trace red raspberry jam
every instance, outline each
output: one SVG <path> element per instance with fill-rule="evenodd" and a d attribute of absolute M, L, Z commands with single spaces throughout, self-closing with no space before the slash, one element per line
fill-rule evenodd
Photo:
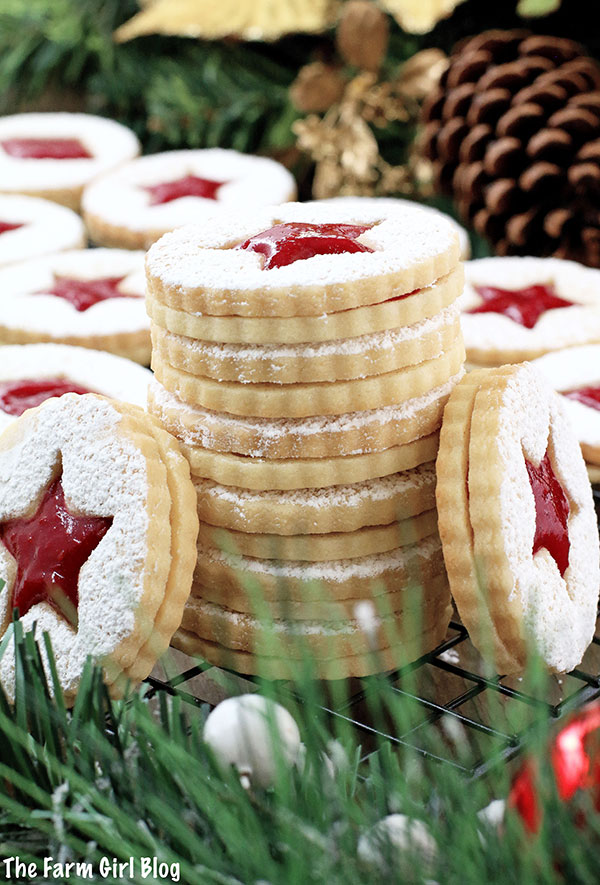
<path fill-rule="evenodd" d="M 253 236 L 234 248 L 252 251 L 265 256 L 264 270 L 285 266 L 317 255 L 364 252 L 374 252 L 370 247 L 357 242 L 357 238 L 373 225 L 331 224 L 313 224 L 297 222 L 281 223 Z"/>
<path fill-rule="evenodd" d="M 68 138 L 56 138 L 52 139 L 42 138 L 24 138 L 20 139 L 8 139 L 0 142 L 5 152 L 11 156 L 23 159 L 70 159 L 89 158 L 93 157 L 78 139 Z"/>
<path fill-rule="evenodd" d="M 0 221 L 0 235 L 7 232 L 18 229 L 24 225 L 18 223 L 17 224 L 5 222 Z"/>
<path fill-rule="evenodd" d="M 520 290 L 507 290 L 489 286 L 474 286 L 477 292 L 483 300 L 483 304 L 466 312 L 473 314 L 478 313 L 493 312 L 503 314 L 515 322 L 529 329 L 534 327 L 542 314 L 551 309 L 573 306 L 573 302 L 568 301 L 557 296 L 552 286 L 539 284 L 530 286 Z"/>
<path fill-rule="evenodd" d="M 52 397 L 59 397 L 66 393 L 71 393 L 83 394 L 93 392 L 67 379 L 55 377 L 43 379 L 22 379 L 0 382 L 0 410 L 17 417 L 30 408 L 36 407 L 46 400 Z"/>
<path fill-rule="evenodd" d="M 591 386 L 567 391 L 563 391 L 562 395 L 568 398 L 578 401 L 587 406 L 600 411 L 600 387 L 591 387 Z"/>
<path fill-rule="evenodd" d="M 13 519 L 0 525 L 0 539 L 17 562 L 17 573 L 13 589 L 11 605 L 19 610 L 21 616 L 27 613 L 34 604 L 46 601 L 71 623 L 77 624 L 78 582 L 80 569 L 112 525 L 112 517 L 78 516 L 70 513 L 66 507 L 61 479 L 58 478 L 48 487 L 34 517 Z"/>
<path fill-rule="evenodd" d="M 177 180 L 150 186 L 143 187 L 151 195 L 150 205 L 155 205 L 170 202 L 177 199 L 188 196 L 201 197 L 207 199 L 216 200 L 218 191 L 223 184 L 228 182 L 216 181 L 190 175 Z"/>
<path fill-rule="evenodd" d="M 568 531 L 569 502 L 553 470 L 547 452 L 537 468 L 530 461 L 525 461 L 535 502 L 536 518 L 536 527 L 532 554 L 543 548 L 547 549 L 555 561 L 562 577 L 568 567 L 570 546 Z"/>
<path fill-rule="evenodd" d="M 84 311 L 99 302 L 114 298 L 136 298 L 140 296 L 122 292 L 117 288 L 125 277 L 105 278 L 87 280 L 56 276 L 52 287 L 41 290 L 35 294 L 53 295 L 67 300 L 80 312 Z"/>

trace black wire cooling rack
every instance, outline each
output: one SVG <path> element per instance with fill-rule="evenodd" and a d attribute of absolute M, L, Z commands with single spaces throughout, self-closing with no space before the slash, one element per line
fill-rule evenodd
<path fill-rule="evenodd" d="M 324 704 L 321 709 L 332 718 L 339 717 L 355 728 L 366 756 L 387 741 L 392 745 L 410 747 L 427 757 L 439 760 L 460 769 L 467 777 L 482 777 L 491 767 L 516 757 L 526 744 L 532 729 L 542 721 L 557 719 L 600 696 L 600 619 L 594 638 L 580 666 L 568 674 L 550 679 L 538 694 L 520 691 L 520 679 L 489 675 L 469 639 L 466 629 L 456 621 L 451 621 L 445 641 L 433 651 L 386 677 L 393 691 L 402 695 L 413 710 L 408 722 L 399 727 L 397 722 L 374 723 L 367 704 L 369 679 L 350 680 L 350 693 L 339 703 Z M 149 698 L 160 692 L 178 695 L 183 701 L 196 706 L 213 706 L 227 696 L 256 688 L 254 678 L 240 676 L 174 651 L 168 665 L 161 665 L 147 681 Z M 435 742 L 436 750 L 431 751 L 431 727 L 436 727 L 444 740 Z M 594 489 L 596 508 L 600 511 L 600 490 Z"/>

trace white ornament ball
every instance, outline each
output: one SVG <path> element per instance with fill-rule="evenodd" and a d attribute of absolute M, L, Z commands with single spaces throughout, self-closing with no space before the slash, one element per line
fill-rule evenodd
<path fill-rule="evenodd" d="M 300 735 L 296 722 L 284 707 L 257 694 L 246 694 L 222 701 L 209 715 L 204 726 L 203 738 L 223 766 L 231 765 L 236 766 L 243 784 L 263 788 L 273 786 L 280 761 L 291 767 L 296 763 L 300 750 Z"/>
<path fill-rule="evenodd" d="M 413 861 L 420 860 L 420 872 L 426 875 L 433 871 L 437 855 L 437 845 L 427 826 L 422 822 L 408 817 L 402 814 L 391 814 L 381 820 L 361 836 L 358 843 L 358 857 L 364 865 L 380 870 L 386 870 L 391 862 L 399 872 L 405 871 L 406 875 L 414 874 Z"/>

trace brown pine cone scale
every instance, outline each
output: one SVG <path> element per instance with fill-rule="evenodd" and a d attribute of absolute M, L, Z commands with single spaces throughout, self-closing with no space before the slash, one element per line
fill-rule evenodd
<path fill-rule="evenodd" d="M 432 163 L 435 186 L 453 197 L 462 216 L 491 241 L 499 254 L 557 255 L 600 267 L 600 66 L 571 40 L 531 34 L 525 31 L 489 31 L 457 44 L 437 89 L 423 106 L 422 152 Z"/>

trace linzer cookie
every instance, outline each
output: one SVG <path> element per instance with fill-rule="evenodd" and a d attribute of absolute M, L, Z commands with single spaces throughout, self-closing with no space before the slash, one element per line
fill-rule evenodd
<path fill-rule="evenodd" d="M 149 250 L 146 263 L 148 290 L 154 301 L 177 311 L 214 316 L 273 317 L 312 317 L 397 299 L 419 304 L 419 291 L 456 269 L 460 251 L 457 236 L 448 221 L 434 219 L 418 208 L 408 207 L 387 217 L 381 210 L 312 204 L 291 203 L 273 208 L 216 216 L 204 225 L 190 225 L 167 234 Z M 410 320 L 416 322 L 428 314 Z"/>
<path fill-rule="evenodd" d="M 212 411 L 189 405 L 153 380 L 148 388 L 148 408 L 185 447 L 190 459 L 205 458 L 198 450 L 204 449 L 225 454 L 229 453 L 270 460 L 287 459 L 319 459 L 371 454 L 411 443 L 433 434 L 441 425 L 443 410 L 452 389 L 465 374 L 462 368 L 445 383 L 420 396 L 413 397 L 399 404 L 334 416 L 315 416 L 303 419 L 283 418 L 276 419 L 250 418 Z"/>
<path fill-rule="evenodd" d="M 469 362 L 482 365 L 495 365 L 532 359 L 548 352 L 578 345 L 600 342 L 600 271 L 582 266 L 574 262 L 551 258 L 512 257 L 483 259 L 465 263 L 466 286 L 460 301 L 462 328 Z"/>
<path fill-rule="evenodd" d="M 61 343 L 108 351 L 144 364 L 149 364 L 151 346 L 148 319 L 145 312 L 144 293 L 143 253 L 124 250 L 90 249 L 65 252 L 0 269 L 0 344 L 22 344 L 38 342 Z"/>
<path fill-rule="evenodd" d="M 544 375 L 548 382 L 561 396 L 564 410 L 580 443 L 584 457 L 589 466 L 600 466 L 600 344 L 570 348 L 541 356 L 532 364 Z"/>
<path fill-rule="evenodd" d="M 233 381 L 221 381 L 188 373 L 174 368 L 153 354 L 152 365 L 157 380 L 167 389 L 188 403 L 216 411 L 222 411 L 248 417 L 285 418 L 312 417 L 318 415 L 337 415 L 356 410 L 396 405 L 424 394 L 444 384 L 462 369 L 465 355 L 462 339 L 459 335 L 447 351 L 432 359 L 386 373 L 343 381 L 291 383 L 240 383 Z"/>
<path fill-rule="evenodd" d="M 148 385 L 152 376 L 148 370 L 131 361 L 103 352 L 65 345 L 46 344 L 0 346 L 0 431 L 26 410 L 37 406 L 47 399 L 69 393 L 97 393 L 107 397 L 136 404 L 141 407 L 145 407 Z"/>
<path fill-rule="evenodd" d="M 438 357 L 453 346 L 458 337 L 459 311 L 454 303 L 432 317 L 410 325 L 345 339 L 294 344 L 230 344 L 205 341 L 174 334 L 155 324 L 151 326 L 153 352 L 157 361 L 187 373 L 223 381 L 280 383 L 318 382 L 357 379 L 390 372 Z"/>
<path fill-rule="evenodd" d="M 466 376 L 452 394 L 445 412 L 437 464 L 438 474 L 437 497 L 440 533 L 452 593 L 462 618 L 480 652 L 492 658 L 501 673 L 522 672 L 534 648 L 550 669 L 559 672 L 569 671 L 579 663 L 594 633 L 600 581 L 598 529 L 588 478 L 579 446 L 557 397 L 537 371 L 527 364 L 476 371 Z"/>
<path fill-rule="evenodd" d="M 71 210 L 48 201 L 25 196 L 8 196 L 0 194 L 0 267 L 31 259 L 43 255 L 84 246 L 86 241 L 85 229 L 79 216 Z"/>
<path fill-rule="evenodd" d="M 228 486 L 197 477 L 193 478 L 198 500 L 198 514 L 203 523 L 248 532 L 281 535 L 293 535 L 315 533 L 350 532 L 365 526 L 385 525 L 417 515 L 435 507 L 435 465 L 431 462 L 413 469 L 348 485 L 338 485 L 326 488 L 307 488 L 294 491 L 256 491 Z"/>
<path fill-rule="evenodd" d="M 147 255 L 148 309 L 152 322 L 154 380 L 149 391 L 149 408 L 180 441 L 194 477 L 200 521 L 197 564 L 191 593 L 175 645 L 250 673 L 290 676 L 296 662 L 308 652 L 320 678 L 362 675 L 395 666 L 429 649 L 444 636 L 450 617 L 450 597 L 443 570 L 434 499 L 434 462 L 444 404 L 463 374 L 464 350 L 455 304 L 462 287 L 458 242 L 451 226 L 410 207 L 387 214 L 383 206 L 286 205 L 271 210 L 216 216 L 208 223 L 173 231 L 153 246 Z M 374 614 L 368 630 L 355 613 L 363 602 Z"/>
<path fill-rule="evenodd" d="M 0 193 L 21 194 L 43 197 L 78 211 L 83 188 L 97 176 L 137 156 L 140 151 L 139 141 L 132 131 L 112 120 L 87 114 L 73 113 L 25 113 L 0 118 Z"/>
<path fill-rule="evenodd" d="M 462 267 L 457 267 L 430 285 L 401 297 L 375 304 L 315 316 L 267 317 L 230 315 L 217 316 L 174 309 L 157 300 L 151 290 L 147 291 L 146 300 L 148 313 L 154 323 L 174 334 L 209 342 L 233 344 L 295 344 L 337 341 L 411 325 L 435 316 L 446 307 L 453 304 L 462 292 L 464 279 Z"/>
<path fill-rule="evenodd" d="M 0 593 L 2 633 L 9 629 L 13 608 L 17 608 L 25 631 L 37 624 L 38 638 L 44 630 L 50 634 L 58 676 L 68 704 L 74 700 L 83 666 L 89 655 L 104 667 L 106 680 L 113 694 L 121 694 L 128 679 L 142 679 L 165 649 L 180 620 L 193 572 L 197 525 L 189 469 L 172 438 L 138 407 L 115 403 L 93 395 L 65 394 L 23 414 L 0 436 L 0 575 L 6 584 Z M 13 695 L 15 674 L 11 639 L 0 662 L 0 680 L 9 697 Z"/>
<path fill-rule="evenodd" d="M 296 198 L 295 179 L 282 165 L 271 159 L 215 148 L 216 149 L 171 151 L 139 158 L 100 178 L 86 189 L 82 203 L 85 220 L 93 240 L 98 244 L 122 248 L 145 249 L 167 232 L 186 224 L 197 222 L 228 209 L 238 207 L 275 205 Z"/>

